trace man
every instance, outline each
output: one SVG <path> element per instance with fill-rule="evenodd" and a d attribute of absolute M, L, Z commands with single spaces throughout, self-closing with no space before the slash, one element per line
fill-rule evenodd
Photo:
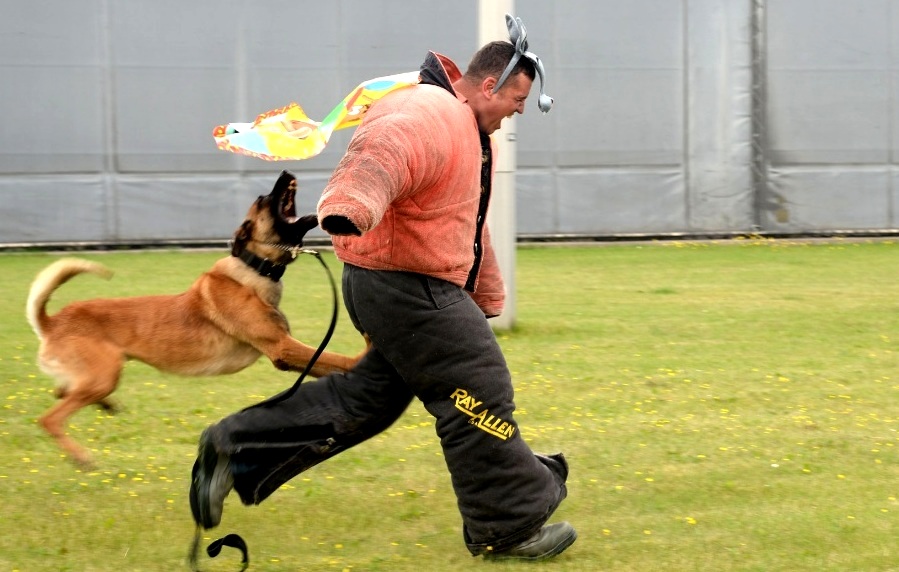
<path fill-rule="evenodd" d="M 495 161 L 490 134 L 499 128 L 504 118 L 523 112 L 536 72 L 543 78 L 542 63 L 527 50 L 523 26 L 516 44 L 492 41 L 475 54 L 464 76 L 449 58 L 430 52 L 421 68 L 421 83 L 389 94 L 369 108 L 321 197 L 317 211 L 322 228 L 332 235 L 336 254 L 344 264 L 343 295 L 353 325 L 371 339 L 371 350 L 350 373 L 326 376 L 226 418 L 203 432 L 191 487 L 191 504 L 196 522 L 207 529 L 219 525 L 224 499 L 233 487 L 245 504 L 257 504 L 298 473 L 387 429 L 417 397 L 434 417 L 462 517 L 464 539 L 471 554 L 491 559 L 545 559 L 558 555 L 576 540 L 576 531 L 567 523 L 545 524 L 565 496 L 568 467 L 563 455 L 535 455 L 523 440 L 513 417 L 514 405 L 510 372 L 486 318 L 502 313 L 504 287 L 485 223 Z M 511 32 L 521 24 L 507 17 Z M 541 109 L 550 101 L 541 90 Z"/>

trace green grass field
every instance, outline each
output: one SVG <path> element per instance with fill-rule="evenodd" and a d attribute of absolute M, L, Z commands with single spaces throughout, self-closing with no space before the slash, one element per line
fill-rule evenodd
<path fill-rule="evenodd" d="M 429 415 L 416 403 L 391 430 L 296 478 L 259 507 L 243 507 L 233 495 L 227 500 L 222 526 L 206 535 L 206 542 L 228 532 L 239 532 L 250 545 L 251 570 L 430 571 L 480 570 L 625 571 L 899 571 L 899 457 L 896 450 L 899 425 L 899 246 L 891 241 L 814 243 L 747 240 L 716 243 L 619 244 L 606 246 L 524 247 L 518 251 L 518 326 L 498 334 L 514 376 L 521 434 L 538 451 L 564 451 L 570 462 L 569 496 L 553 519 L 572 521 L 580 536 L 574 546 L 552 562 L 524 565 L 485 562 L 467 555 L 449 479 Z M 261 361 L 239 374 L 213 378 L 182 378 L 161 374 L 140 363 L 129 363 L 115 397 L 124 410 L 113 416 L 92 408 L 74 417 L 69 433 L 92 449 L 97 471 L 83 473 L 67 462 L 34 421 L 52 402 L 52 380 L 35 366 L 37 343 L 22 314 L 32 276 L 57 255 L 30 253 L 0 255 L 0 395 L 4 404 L 0 420 L 0 571 L 187 571 L 185 558 L 193 530 L 186 493 L 198 435 L 209 423 L 291 385 L 295 377 Z M 220 252 L 118 252 L 78 254 L 105 263 L 117 272 L 109 283 L 92 276 L 79 277 L 57 291 L 50 310 L 77 298 L 181 292 L 219 256 Z M 296 337 L 317 346 L 330 318 L 330 292 L 320 265 L 307 256 L 287 270 L 283 305 Z M 330 349 L 354 354 L 362 345 L 344 314 Z M 239 553 L 228 548 L 218 559 L 203 561 L 204 570 L 238 570 Z M 325 253 L 334 274 L 339 264 Z"/>

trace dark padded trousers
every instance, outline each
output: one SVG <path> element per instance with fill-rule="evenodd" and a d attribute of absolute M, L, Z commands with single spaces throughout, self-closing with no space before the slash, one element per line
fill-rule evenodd
<path fill-rule="evenodd" d="M 535 455 L 522 438 L 513 417 L 513 392 L 510 375 L 499 345 L 483 313 L 464 290 L 445 281 L 413 273 L 366 270 L 347 264 L 343 275 L 343 297 L 354 326 L 371 337 L 373 348 L 352 371 L 305 382 L 292 394 L 288 392 L 228 417 L 206 430 L 218 452 L 230 455 L 235 489 L 245 504 L 258 504 L 287 481 L 307 469 L 387 429 L 404 412 L 414 396 L 419 399 L 434 418 L 463 521 L 465 542 L 473 555 L 511 547 L 536 533 L 566 496 L 567 465 L 562 455 Z"/>

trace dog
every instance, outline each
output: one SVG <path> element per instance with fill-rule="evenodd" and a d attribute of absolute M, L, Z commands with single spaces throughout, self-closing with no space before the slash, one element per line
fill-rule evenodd
<path fill-rule="evenodd" d="M 280 280 L 287 265 L 293 261 L 307 232 L 318 225 L 316 214 L 297 217 L 295 204 L 296 178 L 284 170 L 269 195 L 257 197 L 233 237 L 231 255 L 220 259 L 182 294 L 101 299 L 72 302 L 50 317 L 45 308 L 54 290 L 80 273 L 92 273 L 108 279 L 112 273 L 101 264 L 79 259 L 60 259 L 40 272 L 31 286 L 26 306 L 26 318 L 40 339 L 39 367 L 57 379 L 57 402 L 38 419 L 43 428 L 78 465 L 91 466 L 91 455 L 66 434 L 67 419 L 81 408 L 95 403 L 109 410 L 114 408 L 108 397 L 117 387 L 125 361 L 134 358 L 165 372 L 189 376 L 207 376 L 229 374 L 243 370 L 265 355 L 280 370 L 303 371 L 316 350 L 290 336 L 288 320 L 279 309 L 283 286 Z M 315 377 L 349 370 L 367 351 L 369 344 L 366 338 L 366 348 L 354 357 L 323 351 L 309 373 Z"/>

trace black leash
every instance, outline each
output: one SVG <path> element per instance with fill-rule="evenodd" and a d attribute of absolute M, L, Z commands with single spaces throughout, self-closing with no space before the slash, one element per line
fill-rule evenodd
<path fill-rule="evenodd" d="M 282 401 L 291 397 L 298 389 L 330 341 L 335 329 L 338 316 L 338 300 L 336 283 L 330 270 L 318 251 L 311 250 L 303 250 L 299 252 L 315 256 L 324 268 L 330 284 L 332 293 L 332 316 L 328 330 L 315 352 L 298 378 L 289 389 L 268 399 L 244 409 L 268 406 Z M 249 565 L 248 545 L 240 535 L 231 533 L 210 543 L 206 550 L 208 556 L 213 559 L 220 554 L 223 547 L 230 547 L 240 550 L 242 554 L 242 565 L 241 572 L 247 569 Z M 190 567 L 193 572 L 200 572 L 198 565 L 198 555 L 203 529 L 198 523 L 196 527 L 188 558 Z"/>
<path fill-rule="evenodd" d="M 300 250 L 301 253 L 314 255 L 324 268 L 330 283 L 332 295 L 332 314 L 330 324 L 327 332 L 315 352 L 298 378 L 292 386 L 287 390 L 263 401 L 245 408 L 244 410 L 272 405 L 280 402 L 289 398 L 296 392 L 319 358 L 330 341 L 335 329 L 338 316 L 338 301 L 336 284 L 332 274 L 319 252 L 312 250 Z"/>
<path fill-rule="evenodd" d="M 249 561 L 248 548 L 246 543 L 238 534 L 229 534 L 216 540 L 209 544 L 206 550 L 207 554 L 210 558 L 215 558 L 220 554 L 222 547 L 226 546 L 235 548 L 241 551 L 242 555 L 241 567 L 240 572 L 245 571 L 249 566 Z M 193 542 L 192 541 L 189 557 L 189 561 L 190 567 L 193 572 L 199 572 L 198 563 L 198 559 L 199 547 L 203 530 L 201 526 L 197 525 Z"/>

